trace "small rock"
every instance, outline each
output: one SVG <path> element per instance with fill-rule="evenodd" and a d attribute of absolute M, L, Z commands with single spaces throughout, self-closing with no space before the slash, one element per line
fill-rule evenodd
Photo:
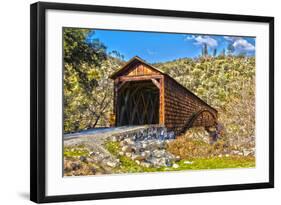
<path fill-rule="evenodd" d="M 125 155 L 125 156 L 130 158 L 132 155 L 130 152 L 126 152 Z"/>
<path fill-rule="evenodd" d="M 123 140 L 120 142 L 120 146 L 122 147 L 128 144 L 127 143 L 127 142 Z"/>
<path fill-rule="evenodd" d="M 108 161 L 106 164 L 107 166 L 115 168 L 118 164 L 118 163 L 112 161 Z"/>
<path fill-rule="evenodd" d="M 162 157 L 165 153 L 165 150 L 154 150 L 153 153 L 154 156 L 158 158 Z"/>
<path fill-rule="evenodd" d="M 193 164 L 193 162 L 191 161 L 184 161 L 184 164 Z"/>
<path fill-rule="evenodd" d="M 124 147 L 123 146 L 121 150 L 124 152 L 132 152 L 132 148 L 130 146 L 126 145 Z"/>
<path fill-rule="evenodd" d="M 145 149 L 146 149 L 148 144 L 146 143 L 142 143 L 142 148 Z"/>
<path fill-rule="evenodd" d="M 72 170 L 76 170 L 80 169 L 81 165 L 81 164 L 77 162 L 73 162 L 72 164 L 71 162 L 71 166 Z"/>
<path fill-rule="evenodd" d="M 132 158 L 131 156 L 132 160 L 136 160 L 141 161 L 145 160 L 145 156 L 140 155 L 132 154 Z"/>
<path fill-rule="evenodd" d="M 139 147 L 138 152 L 144 152 L 146 150 L 144 148 L 140 148 Z"/>
<path fill-rule="evenodd" d="M 180 161 L 181 157 L 180 159 L 180 156 L 176 156 L 175 159 L 176 162 Z"/>
<path fill-rule="evenodd" d="M 151 167 L 151 164 L 146 162 L 141 162 L 140 165 L 147 168 Z"/>
<path fill-rule="evenodd" d="M 234 150 L 233 149 L 232 154 L 237 155 L 240 153 L 238 150 Z"/>
<path fill-rule="evenodd" d="M 134 141 L 129 138 L 128 138 L 123 141 L 129 145 L 134 144 Z"/>
<path fill-rule="evenodd" d="M 166 165 L 167 167 L 171 167 L 173 165 L 171 161 L 166 159 Z"/>
<path fill-rule="evenodd" d="M 85 163 L 89 162 L 87 161 L 87 157 L 83 156 L 80 156 L 79 160 L 80 158 L 80 162 L 81 161 Z"/>
<path fill-rule="evenodd" d="M 65 160 L 64 163 L 64 171 L 68 172 L 71 171 L 72 171 L 72 169 L 71 162 Z"/>
<path fill-rule="evenodd" d="M 96 174 L 97 170 L 96 168 L 92 167 L 90 169 L 93 174 Z"/>
<path fill-rule="evenodd" d="M 116 136 L 113 136 L 111 140 L 113 142 L 117 142 L 118 141 Z"/>
<path fill-rule="evenodd" d="M 140 154 L 146 158 L 151 156 L 151 152 L 149 150 L 146 150 Z"/>
<path fill-rule="evenodd" d="M 131 152 L 134 152 L 134 154 L 137 150 L 138 149 L 134 146 L 131 147 Z"/>
<path fill-rule="evenodd" d="M 173 166 L 172 167 L 176 169 L 180 167 L 179 166 L 178 164 L 173 164 Z"/>
<path fill-rule="evenodd" d="M 250 155 L 252 152 L 248 150 L 243 150 L 243 155 L 246 156 Z"/>

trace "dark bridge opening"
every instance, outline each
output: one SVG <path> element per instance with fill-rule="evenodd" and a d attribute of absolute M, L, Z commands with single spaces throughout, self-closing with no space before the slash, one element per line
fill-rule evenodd
<path fill-rule="evenodd" d="M 158 124 L 159 124 L 159 89 L 155 86 L 151 80 L 145 81 L 131 81 L 127 82 L 122 86 L 118 92 L 118 97 L 116 109 L 117 113 L 117 126 L 130 125 Z"/>

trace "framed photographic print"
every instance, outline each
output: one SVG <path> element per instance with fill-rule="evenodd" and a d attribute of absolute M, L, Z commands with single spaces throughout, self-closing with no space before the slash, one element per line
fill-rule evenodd
<path fill-rule="evenodd" d="M 222 14 L 120 7 L 39 2 L 31 5 L 31 178 L 31 200 L 38 203 L 49 202 L 100 199 L 220 191 L 266 188 L 274 188 L 274 17 Z"/>

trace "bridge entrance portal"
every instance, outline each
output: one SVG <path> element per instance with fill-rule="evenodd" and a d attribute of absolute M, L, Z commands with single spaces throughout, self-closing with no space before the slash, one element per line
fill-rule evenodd
<path fill-rule="evenodd" d="M 118 92 L 117 106 L 116 107 L 117 126 L 132 125 L 158 124 L 159 124 L 159 98 L 160 100 L 159 93 L 159 88 L 155 86 L 155 84 L 150 80 L 146 80 L 144 81 L 131 81 L 124 83 Z"/>

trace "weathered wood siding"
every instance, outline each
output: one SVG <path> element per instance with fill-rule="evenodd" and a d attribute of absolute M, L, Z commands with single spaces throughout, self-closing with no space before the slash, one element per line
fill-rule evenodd
<path fill-rule="evenodd" d="M 147 66 L 141 63 L 135 63 L 129 67 L 127 71 L 128 72 L 125 72 L 123 76 L 137 76 L 148 75 L 159 74 L 159 72 L 157 72 L 151 69 Z"/>
<path fill-rule="evenodd" d="M 211 108 L 189 91 L 167 76 L 165 76 L 164 85 L 164 102 L 165 124 L 168 129 L 174 131 L 178 134 L 186 127 L 188 122 L 198 113 L 202 110 L 206 110 L 209 111 L 216 117 L 217 114 L 215 110 Z M 214 125 L 214 118 L 212 118 L 211 114 L 207 112 L 202 112 L 202 115 L 197 116 L 191 126 L 210 126 Z"/>

